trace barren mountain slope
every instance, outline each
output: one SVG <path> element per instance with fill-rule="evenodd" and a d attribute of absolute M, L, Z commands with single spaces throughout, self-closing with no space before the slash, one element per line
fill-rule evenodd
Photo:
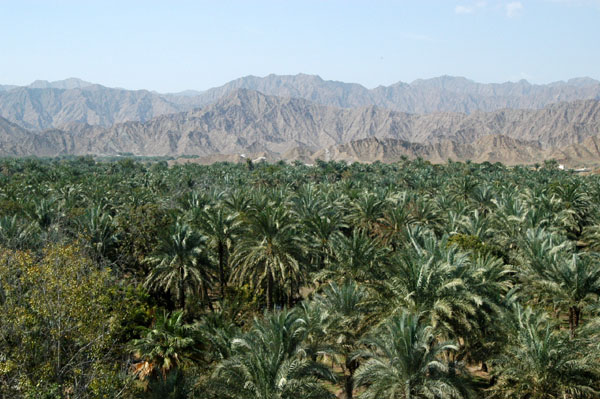
<path fill-rule="evenodd" d="M 320 106 L 302 99 L 280 98 L 242 89 L 205 108 L 172 115 L 160 116 L 145 123 L 133 122 L 118 124 L 109 129 L 85 127 L 76 134 L 86 144 L 76 151 L 91 150 L 102 153 L 127 152 L 143 155 L 208 155 L 218 153 L 236 153 L 269 151 L 282 154 L 299 146 L 316 150 L 371 137 L 399 139 L 415 143 L 432 143 L 449 140 L 459 144 L 471 144 L 484 136 L 501 135 L 523 141 L 538 142 L 545 148 L 556 148 L 580 142 L 585 138 L 600 135 L 600 102 L 592 100 L 557 104 L 541 110 L 506 110 L 468 115 L 453 113 L 418 115 L 401 113 L 374 107 L 355 109 L 342 109 Z"/>
<path fill-rule="evenodd" d="M 538 144 L 516 140 L 505 136 L 485 136 L 471 144 L 459 143 L 447 140 L 425 144 L 408 142 L 403 140 L 370 138 L 356 141 L 349 143 L 331 147 L 325 151 L 320 151 L 312 155 L 311 159 L 320 159 L 343 160 L 351 162 L 371 162 L 375 161 L 388 162 L 394 162 L 400 160 L 403 156 L 413 159 L 419 157 L 435 163 L 442 163 L 451 159 L 457 161 L 471 160 L 475 162 L 501 162 L 507 164 L 522 164 L 536 162 L 540 157 L 544 157 L 544 152 Z"/>
<path fill-rule="evenodd" d="M 470 115 L 451 113 L 419 115 L 402 113 L 374 107 L 347 109 L 321 106 L 302 99 L 284 98 L 269 96 L 253 91 L 240 89 L 211 105 L 201 109 L 156 117 L 146 122 L 126 122 L 107 128 L 78 123 L 67 123 L 62 130 L 52 130 L 33 135 L 24 145 L 30 145 L 29 153 L 86 154 L 112 154 L 125 152 L 140 155 L 158 155 L 162 156 L 232 154 L 265 152 L 288 158 L 295 157 L 294 150 L 300 158 L 330 147 L 372 137 L 382 139 L 391 138 L 411 143 L 434 144 L 438 147 L 425 149 L 443 160 L 456 157 L 478 160 L 478 153 L 485 150 L 487 159 L 525 159 L 529 155 L 516 151 L 521 147 L 558 148 L 582 142 L 587 138 L 600 135 L 600 102 L 591 100 L 557 104 L 541 110 L 504 110 L 488 113 L 479 112 Z M 469 152 L 471 146 L 480 146 L 481 150 Z"/>
<path fill-rule="evenodd" d="M 69 89 L 21 87 L 6 91 L 0 91 L 0 116 L 28 129 L 39 130 L 60 127 L 66 123 L 77 122 L 99 125 L 107 127 L 117 123 L 133 120 L 146 121 L 159 115 L 179 112 L 192 108 L 192 105 L 181 105 L 173 103 L 159 95 L 146 91 L 132 91 L 117 89 L 112 89 L 97 85 L 93 85 Z M 36 86 L 46 86 L 43 82 Z"/>

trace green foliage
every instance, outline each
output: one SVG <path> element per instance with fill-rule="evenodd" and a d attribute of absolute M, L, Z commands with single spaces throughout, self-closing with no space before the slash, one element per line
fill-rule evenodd
<path fill-rule="evenodd" d="M 124 381 L 118 361 L 118 340 L 123 323 L 132 312 L 127 303 L 121 303 L 121 295 L 112 278 L 108 269 L 100 270 L 74 245 L 55 245 L 47 248 L 39 259 L 26 252 L 3 250 L 0 255 L 0 286 L 2 290 L 0 333 L 0 346 L 3 366 L 0 375 L 2 396 L 13 397 L 19 392 L 27 397 L 62 397 L 69 394 L 78 397 L 92 397 L 94 392 L 117 392 Z"/>
<path fill-rule="evenodd" d="M 110 162 L 89 157 L 67 157 L 59 159 L 0 159 L 0 398 L 237 398 L 334 397 L 445 397 L 570 398 L 598 397 L 600 309 L 600 175 L 578 175 L 558 170 L 552 161 L 536 168 L 453 162 L 437 166 L 419 159 L 386 165 L 317 161 L 315 165 L 258 162 L 173 165 L 162 159 L 119 157 Z"/>

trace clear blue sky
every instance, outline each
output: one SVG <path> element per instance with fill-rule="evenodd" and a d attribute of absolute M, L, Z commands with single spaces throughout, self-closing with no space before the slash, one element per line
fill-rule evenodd
<path fill-rule="evenodd" d="M 476 0 L 354 1 L 330 0 L 264 1 L 260 0 L 168 1 L 89 0 L 57 1 L 0 0 L 0 84 L 27 84 L 36 79 L 54 80 L 76 77 L 106 85 L 135 89 L 144 88 L 166 92 L 188 89 L 206 89 L 245 75 L 292 74 L 300 72 L 319 75 L 326 79 L 360 83 L 368 87 L 448 74 L 463 76 L 482 82 L 514 81 L 524 78 L 537 84 L 583 76 L 600 79 L 600 0 Z"/>

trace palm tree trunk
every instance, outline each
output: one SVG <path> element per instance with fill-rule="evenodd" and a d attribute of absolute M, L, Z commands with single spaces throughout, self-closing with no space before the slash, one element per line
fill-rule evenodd
<path fill-rule="evenodd" d="M 184 278 L 185 274 L 183 266 L 181 269 L 180 267 L 180 272 L 179 293 L 179 298 L 180 306 L 181 310 L 185 313 L 185 295 Z"/>
<path fill-rule="evenodd" d="M 201 284 L 202 294 L 203 296 L 206 300 L 211 313 L 214 313 L 214 309 L 209 295 L 208 290 L 204 281 L 202 281 Z"/>
<path fill-rule="evenodd" d="M 272 301 L 273 297 L 273 278 L 270 272 L 268 272 L 267 286 L 266 301 L 267 309 L 270 310 L 272 309 L 273 305 Z"/>
<path fill-rule="evenodd" d="M 353 397 L 353 386 L 354 384 L 352 375 L 348 375 L 345 377 L 344 386 L 345 394 L 346 399 L 352 399 Z"/>
<path fill-rule="evenodd" d="M 226 286 L 224 270 L 224 248 L 223 244 L 220 240 L 218 246 L 219 268 L 220 290 L 221 301 L 225 300 L 225 288 Z"/>
<path fill-rule="evenodd" d="M 345 394 L 347 399 L 352 399 L 353 397 L 354 385 L 354 381 L 353 377 L 354 373 L 358 367 L 358 362 L 355 360 L 350 360 L 346 359 L 346 368 L 349 374 L 345 376 L 344 385 Z"/>
<path fill-rule="evenodd" d="M 572 305 L 569 309 L 569 320 L 570 334 L 571 338 L 573 338 L 575 334 L 576 329 L 579 325 L 581 310 L 577 307 Z"/>
<path fill-rule="evenodd" d="M 292 280 L 290 283 L 290 289 L 287 300 L 287 304 L 289 309 L 291 309 L 293 304 L 292 304 L 294 293 L 294 283 Z"/>

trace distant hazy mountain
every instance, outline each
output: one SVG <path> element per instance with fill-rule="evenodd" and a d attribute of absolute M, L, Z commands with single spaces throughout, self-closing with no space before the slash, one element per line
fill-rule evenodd
<path fill-rule="evenodd" d="M 31 137 L 32 133 L 0 117 L 0 156 L 24 155 L 29 154 L 33 154 L 33 148 L 29 148 L 23 147 L 24 141 Z"/>
<path fill-rule="evenodd" d="M 77 78 L 68 78 L 68 79 L 50 82 L 45 80 L 37 80 L 26 87 L 30 87 L 28 88 L 47 89 L 53 88 L 56 89 L 75 89 L 88 87 L 94 85 L 93 83 L 87 82 Z"/>
<path fill-rule="evenodd" d="M 198 95 L 198 104 L 207 104 L 215 101 L 230 92 L 242 88 L 259 91 L 265 94 L 286 97 L 303 98 L 319 104 L 344 108 L 363 107 L 373 105 L 383 108 L 412 113 L 453 112 L 471 113 L 477 111 L 492 111 L 505 108 L 532 109 L 541 108 L 553 103 L 586 99 L 600 99 L 600 82 L 589 78 L 578 78 L 563 82 L 557 82 L 546 85 L 533 85 L 524 80 L 497 84 L 482 84 L 460 77 L 443 76 L 438 78 L 417 80 L 409 84 L 401 82 L 388 86 L 381 86 L 370 90 L 358 84 L 324 80 L 314 75 L 299 74 L 290 76 L 282 75 L 270 75 L 263 78 L 250 76 L 238 79 L 216 88 L 208 90 Z"/>
<path fill-rule="evenodd" d="M 62 130 L 55 129 L 42 132 L 28 132 L 4 120 L 6 132 L 1 138 L 0 145 L 16 155 L 105 154 L 130 153 L 138 155 L 159 155 L 178 156 L 183 155 L 214 156 L 218 154 L 249 154 L 264 153 L 274 158 L 297 159 L 325 158 L 355 160 L 389 160 L 402 154 L 440 161 L 448 158 L 498 161 L 521 163 L 527 160 L 538 161 L 570 145 L 584 143 L 589 139 L 600 135 L 600 101 L 591 100 L 556 104 L 540 110 L 502 110 L 488 113 L 480 112 L 471 114 L 445 113 L 418 115 L 399 112 L 373 107 L 346 109 L 323 106 L 301 99 L 267 96 L 255 91 L 240 89 L 202 109 L 156 117 L 146 122 L 126 122 L 107 128 L 79 123 L 67 123 Z M 573 149 L 559 153 L 567 157 L 577 153 Z"/>
<path fill-rule="evenodd" d="M 0 92 L 0 116 L 28 129 L 39 130 L 59 127 L 70 122 L 79 122 L 108 127 L 116 123 L 128 121 L 147 121 L 159 115 L 180 112 L 194 107 L 195 105 L 177 104 L 160 95 L 143 90 L 135 91 L 108 88 L 98 85 L 90 85 L 81 87 L 67 89 L 47 87 L 46 88 L 20 87 L 7 91 Z M 83 83 L 79 81 L 68 80 L 57 84 L 65 87 Z M 46 83 L 34 82 L 34 86 L 46 86 Z"/>
<path fill-rule="evenodd" d="M 18 87 L 20 86 L 12 85 L 0 85 L 0 92 L 5 91 L 11 90 Z"/>
<path fill-rule="evenodd" d="M 600 99 L 600 82 L 589 78 L 580 78 L 543 85 L 533 85 L 523 81 L 498 84 L 480 84 L 464 78 L 446 76 L 432 79 L 418 80 L 409 84 L 400 82 L 387 87 L 383 86 L 370 90 L 358 84 L 323 80 L 319 76 L 301 74 L 292 76 L 270 75 L 264 78 L 249 76 L 232 81 L 223 86 L 202 92 L 190 90 L 175 94 L 163 94 L 141 90 L 137 91 L 109 88 L 73 78 L 55 82 L 37 81 L 26 87 L 0 86 L 0 116 L 29 129 L 38 130 L 57 128 L 72 121 L 108 127 L 116 123 L 131 121 L 147 121 L 157 116 L 191 110 L 211 104 L 239 89 L 248 89 L 280 97 L 301 98 L 317 104 L 342 108 L 362 108 L 372 106 L 396 111 L 421 114 L 445 112 L 457 112 L 469 114 L 479 111 L 493 111 L 506 108 L 521 109 L 539 109 L 554 103 L 591 99 Z"/>

